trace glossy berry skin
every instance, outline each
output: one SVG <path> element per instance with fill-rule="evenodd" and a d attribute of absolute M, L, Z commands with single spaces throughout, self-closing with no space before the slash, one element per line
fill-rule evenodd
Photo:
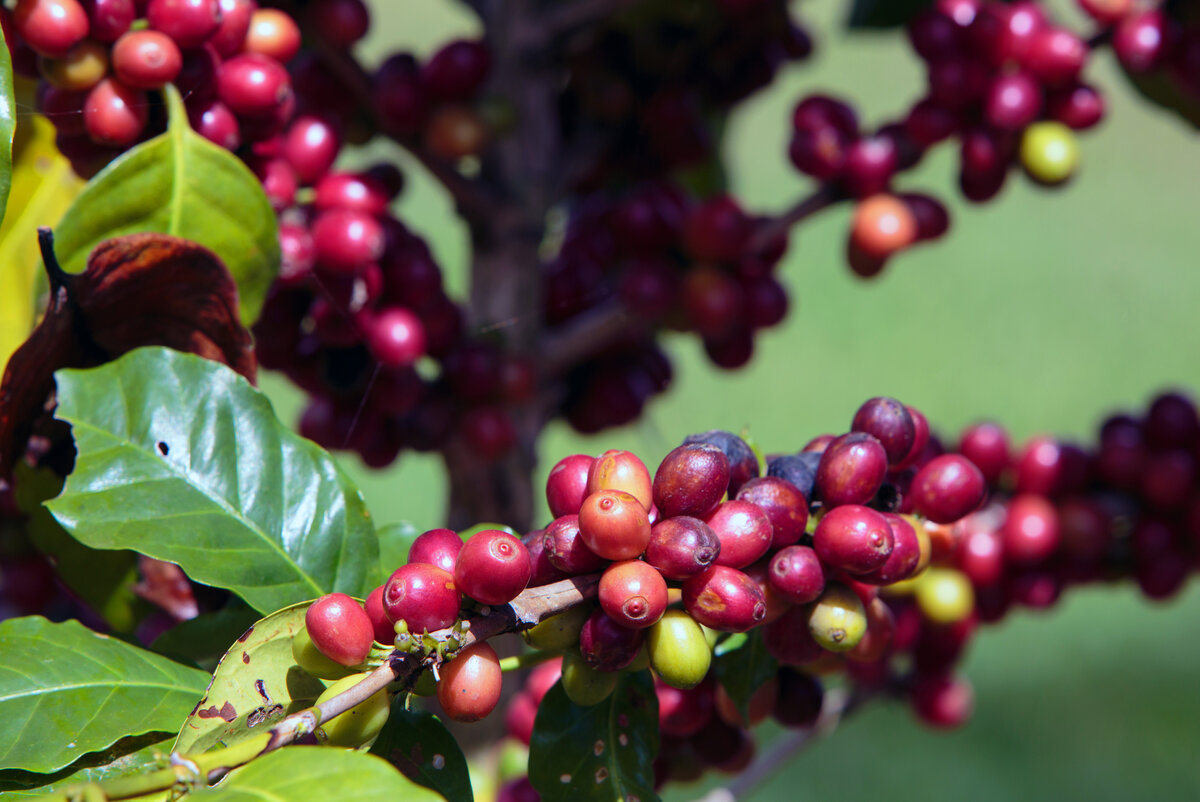
<path fill-rule="evenodd" d="M 909 578 L 915 574 L 920 566 L 922 554 L 919 535 L 909 519 L 894 513 L 881 513 L 891 528 L 893 539 L 893 547 L 891 553 L 882 565 L 870 572 L 856 576 L 857 581 L 880 585 L 889 585 Z"/>
<path fill-rule="evenodd" d="M 551 515 L 556 518 L 570 514 L 577 514 L 584 500 L 588 494 L 587 489 L 588 476 L 594 459 L 589 455 L 577 454 L 562 458 L 550 471 L 546 484 L 546 496 Z"/>
<path fill-rule="evenodd" d="M 722 547 L 714 563 L 734 568 L 743 568 L 753 563 L 765 554 L 772 542 L 773 532 L 770 520 L 764 511 L 749 501 L 732 500 L 722 503 L 704 520 L 717 535 Z"/>
<path fill-rule="evenodd" d="M 818 523 L 813 536 L 813 548 L 824 564 L 855 574 L 863 574 L 875 570 L 884 564 L 893 550 L 894 540 L 890 525 L 881 513 L 860 505 L 850 504 L 831 509 Z"/>
<path fill-rule="evenodd" d="M 410 563 L 397 569 L 385 584 L 383 600 L 384 608 L 389 618 L 395 623 L 405 622 L 410 633 L 417 634 L 436 631 L 451 626 L 458 619 L 461 602 L 461 593 L 452 574 L 434 566 L 423 563 Z"/>
<path fill-rule="evenodd" d="M 682 610 L 668 610 L 650 629 L 647 640 L 647 647 L 651 665 L 662 682 L 673 688 L 685 690 L 697 687 L 704 679 L 712 662 L 712 650 L 699 624 Z"/>
<path fill-rule="evenodd" d="M 448 718 L 456 721 L 467 722 L 477 721 L 489 715 L 499 702 L 502 685 L 502 673 L 498 656 L 488 642 L 477 642 L 465 648 L 453 658 L 442 664 L 437 689 L 437 698 Z"/>
<path fill-rule="evenodd" d="M 420 563 L 432 565 L 452 574 L 456 559 L 464 544 L 459 535 L 452 530 L 445 528 L 437 528 L 421 533 L 411 544 L 407 559 L 408 563 Z"/>
<path fill-rule="evenodd" d="M 991 422 L 983 422 L 967 428 L 961 436 L 957 451 L 978 467 L 989 485 L 994 485 L 1010 462 L 1010 447 L 1007 432 L 998 424 Z"/>
<path fill-rule="evenodd" d="M 374 639 L 374 628 L 362 605 L 346 594 L 335 593 L 325 595 L 310 605 L 305 614 L 305 625 L 314 644 L 321 653 L 340 665 L 351 666 L 362 662 L 369 652 Z"/>
<path fill-rule="evenodd" d="M 1019 131 L 1037 118 L 1043 105 L 1043 99 L 1040 86 L 1030 75 L 1023 73 L 998 76 L 989 87 L 985 110 L 987 122 L 997 129 L 1008 131 Z"/>
<path fill-rule="evenodd" d="M 885 397 L 875 397 L 863 403 L 856 412 L 851 423 L 851 431 L 868 433 L 878 439 L 884 448 L 889 465 L 897 465 L 910 453 L 914 446 L 916 437 L 915 424 L 906 407 L 896 399 Z"/>
<path fill-rule="evenodd" d="M 298 52 L 301 42 L 300 30 L 291 17 L 281 10 L 272 8 L 261 8 L 253 11 L 249 19 L 244 39 L 241 44 L 245 51 L 263 54 L 283 63 L 287 62 Z"/>
<path fill-rule="evenodd" d="M 730 632 L 740 632 L 749 630 L 763 621 L 767 612 L 765 597 L 757 583 L 743 572 L 726 566 L 713 565 L 701 573 L 685 581 L 682 588 L 683 603 L 686 610 L 695 620 L 711 629 Z"/>
<path fill-rule="evenodd" d="M 767 577 L 773 590 L 794 604 L 806 604 L 818 598 L 823 591 L 826 583 L 826 573 L 824 565 L 811 547 L 799 545 L 792 545 L 781 549 L 772 556 L 769 565 Z"/>
<path fill-rule="evenodd" d="M 364 608 L 371 622 L 374 633 L 374 641 L 388 646 L 393 643 L 395 635 L 394 624 L 386 613 L 383 603 L 384 586 L 382 585 L 372 590 L 368 595 L 364 603 Z"/>
<path fill-rule="evenodd" d="M 382 365 L 390 367 L 401 367 L 411 365 L 425 353 L 426 346 L 425 333 L 419 317 L 410 310 L 400 307 L 392 307 L 378 312 L 367 327 L 366 342 L 371 352 Z"/>
<path fill-rule="evenodd" d="M 603 490 L 617 490 L 625 492 L 637 498 L 648 511 L 653 503 L 650 474 L 643 462 L 633 452 L 618 450 L 608 450 L 596 458 L 590 467 L 586 489 L 587 495 Z"/>
<path fill-rule="evenodd" d="M 340 138 L 330 123 L 320 118 L 306 115 L 298 118 L 291 123 L 284 135 L 282 146 L 282 155 L 293 166 L 302 185 L 313 184 L 326 175 L 332 166 L 341 148 Z M 353 211 L 372 216 L 378 213 L 366 205 L 340 205 L 347 211 Z"/>
<path fill-rule="evenodd" d="M 139 14 L 134 0 L 92 0 L 87 10 L 90 25 L 86 35 L 95 41 L 110 43 L 115 41 L 128 30 Z"/>
<path fill-rule="evenodd" d="M 275 116 L 292 99 L 292 89 L 287 70 L 278 62 L 262 54 L 249 53 L 235 56 L 221 64 L 218 73 L 217 89 L 220 100 L 240 117 L 261 119 Z"/>
<path fill-rule="evenodd" d="M 354 273 L 380 257 L 384 247 L 384 239 L 382 227 L 374 217 L 346 209 L 334 209 L 318 215 L 312 226 L 313 239 L 319 266 L 335 273 Z"/>
<path fill-rule="evenodd" d="M 538 587 L 558 581 L 569 576 L 551 562 L 543 538 L 544 530 L 535 530 L 520 538 L 529 553 L 531 568 L 531 574 L 528 587 Z"/>
<path fill-rule="evenodd" d="M 1057 511 L 1052 503 L 1038 495 L 1018 495 L 1010 501 L 1006 517 L 1000 531 L 1005 556 L 1008 561 L 1019 564 L 1037 563 L 1051 556 L 1059 545 L 1061 538 Z"/>
<path fill-rule="evenodd" d="M 569 700 L 576 705 L 586 707 L 598 704 L 610 696 L 620 678 L 618 672 L 601 671 L 590 666 L 581 655 L 569 651 L 564 657 L 562 663 L 562 687 Z"/>
<path fill-rule="evenodd" d="M 949 523 L 957 520 L 979 507 L 985 498 L 986 486 L 982 472 L 967 458 L 957 454 L 946 454 L 935 458 L 919 470 L 910 488 L 910 495 L 915 509 L 934 523 Z"/>
<path fill-rule="evenodd" d="M 737 491 L 736 500 L 752 503 L 766 514 L 772 529 L 771 549 L 778 549 L 797 543 L 804 534 L 808 519 L 808 507 L 806 497 L 795 485 L 778 477 L 769 476 L 751 479 Z"/>
<path fill-rule="evenodd" d="M 161 32 L 149 30 L 127 32 L 114 44 L 112 52 L 112 66 L 118 78 L 128 85 L 139 88 L 154 89 L 159 88 L 175 79 L 182 67 L 182 54 L 174 41 Z"/>
<path fill-rule="evenodd" d="M 659 521 L 651 527 L 651 538 L 646 548 L 644 557 L 647 563 L 655 567 L 667 579 L 680 581 L 700 573 L 715 561 L 721 549 L 721 544 L 718 535 L 702 520 L 687 516 L 678 516 Z"/>
<path fill-rule="evenodd" d="M 592 552 L 605 559 L 614 560 L 632 559 L 642 554 L 650 540 L 651 529 L 648 512 L 638 499 L 627 493 L 617 490 L 603 490 L 590 495 L 584 500 L 579 513 L 580 533 L 585 543 Z"/>
<path fill-rule="evenodd" d="M 381 181 L 368 174 L 341 172 L 328 172 L 321 176 L 314 185 L 315 195 L 313 204 L 316 209 L 347 208 L 378 216 L 386 213 L 390 197 L 386 188 Z"/>
<path fill-rule="evenodd" d="M 522 592 L 527 586 L 530 580 L 532 569 L 529 552 L 519 539 L 499 530 L 483 530 L 471 536 L 465 543 L 456 560 L 454 578 L 463 593 L 484 604 L 495 605 L 506 604 Z"/>
<path fill-rule="evenodd" d="M 808 608 L 808 629 L 814 640 L 827 651 L 843 652 L 851 650 L 862 640 L 867 628 L 867 620 L 864 606 L 858 595 L 844 585 L 832 583 L 812 606 Z"/>
<path fill-rule="evenodd" d="M 816 474 L 816 487 L 823 502 L 831 507 L 846 504 L 865 504 L 873 498 L 882 484 L 887 471 L 887 454 L 881 443 L 873 436 L 859 432 L 853 432 L 834 439 L 823 452 Z"/>
<path fill-rule="evenodd" d="M 374 738 L 382 729 L 390 714 L 390 702 L 386 688 L 373 694 L 359 704 L 321 725 L 320 731 L 324 736 L 324 744 L 356 749 Z M 318 697 L 315 704 L 320 704 L 354 687 L 368 675 L 360 672 L 338 680 L 323 691 Z"/>
<path fill-rule="evenodd" d="M 548 526 L 542 536 L 543 546 L 550 562 L 567 575 L 578 575 L 599 571 L 607 565 L 609 561 L 592 552 L 580 535 L 579 516 L 574 514 L 559 516 Z"/>
<path fill-rule="evenodd" d="M 653 484 L 653 500 L 664 519 L 681 515 L 703 518 L 716 508 L 727 491 L 731 475 L 729 459 L 719 447 L 708 443 L 683 444 L 667 454 L 656 471 Z"/>
<path fill-rule="evenodd" d="M 207 44 L 215 49 L 222 58 L 229 58 L 242 51 L 247 38 L 251 17 L 257 6 L 256 0 L 217 0 L 221 15 L 221 19 L 216 31 L 208 40 Z M 276 59 L 282 63 L 289 59 Z"/>
<path fill-rule="evenodd" d="M 1079 159 L 1078 144 L 1072 130 L 1060 122 L 1044 121 L 1028 125 L 1021 138 L 1019 155 L 1022 166 L 1029 177 L 1040 184 L 1055 185 L 1063 183 L 1075 173 Z"/>
<path fill-rule="evenodd" d="M 425 87 L 431 95 L 441 100 L 462 100 L 470 98 L 482 85 L 490 66 L 490 51 L 482 41 L 458 40 L 446 44 L 433 54 L 422 69 L 421 78 Z"/>
<path fill-rule="evenodd" d="M 598 596 L 602 609 L 618 624 L 633 629 L 643 629 L 651 626 L 661 618 L 667 607 L 667 587 L 665 579 L 654 567 L 640 560 L 629 560 L 612 564 L 603 572 L 599 585 Z"/>
<path fill-rule="evenodd" d="M 936 566 L 926 571 L 918 580 L 914 589 L 916 601 L 922 613 L 928 620 L 941 625 L 951 625 L 968 619 L 974 610 L 975 601 L 973 588 L 967 577 L 962 573 L 951 568 Z"/>
<path fill-rule="evenodd" d="M 769 457 L 767 463 L 767 477 L 776 477 L 782 479 L 797 488 L 807 499 L 812 498 L 814 491 L 816 470 L 819 465 L 821 454 L 814 452 L 806 452 L 801 454 L 791 455 L 784 455 Z"/>
<path fill-rule="evenodd" d="M 645 640 L 646 630 L 623 627 L 605 613 L 603 609 L 596 608 L 581 628 L 579 639 L 580 653 L 589 666 L 600 671 L 617 671 L 630 665 L 637 656 Z"/>
<path fill-rule="evenodd" d="M 883 259 L 912 244 L 917 239 L 917 224 L 911 210 L 902 200 L 891 195 L 879 194 L 862 200 L 855 208 L 850 234 L 850 245 L 869 257 Z"/>
<path fill-rule="evenodd" d="M 103 79 L 90 91 L 84 104 L 83 120 L 87 132 L 91 139 L 99 144 L 117 147 L 125 147 L 134 143 L 145 128 L 148 115 L 148 101 L 144 92 L 126 85 L 114 78 Z"/>
<path fill-rule="evenodd" d="M 709 443 L 721 449 L 729 460 L 730 468 L 730 476 L 727 492 L 732 498 L 745 483 L 759 476 L 758 457 L 745 440 L 731 432 L 720 430 L 710 430 L 704 432 L 687 436 L 683 441 L 683 445 L 698 443 Z"/>
<path fill-rule="evenodd" d="M 171 37 L 183 48 L 193 48 L 201 46 L 216 33 L 221 23 L 222 15 L 218 0 L 150 0 L 146 7 L 146 17 L 150 27 Z"/>
<path fill-rule="evenodd" d="M 63 57 L 88 35 L 89 25 L 87 14 L 77 0 L 21 0 L 14 9 L 12 18 L 17 31 L 26 44 L 41 55 L 54 58 Z"/>

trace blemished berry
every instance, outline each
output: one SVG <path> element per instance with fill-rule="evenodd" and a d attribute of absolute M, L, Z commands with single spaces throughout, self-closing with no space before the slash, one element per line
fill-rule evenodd
<path fill-rule="evenodd" d="M 853 649 L 862 639 L 866 631 L 867 621 L 865 609 L 862 601 L 854 591 L 842 584 L 830 583 L 817 601 L 808 608 L 808 629 L 814 640 L 827 651 L 844 652 Z"/>
<path fill-rule="evenodd" d="M 581 536 L 590 550 L 599 556 L 611 560 L 635 559 L 644 552 L 651 538 L 651 527 L 647 510 L 636 497 L 619 490 L 602 490 L 590 495 L 584 500 L 579 513 L 579 523 Z"/>
<path fill-rule="evenodd" d="M 466 722 L 477 721 L 489 715 L 499 702 L 502 686 L 502 673 L 498 657 L 494 649 L 487 642 L 477 642 L 465 648 L 454 657 L 441 665 L 436 697 L 449 719 Z"/>
<path fill-rule="evenodd" d="M 822 517 L 818 523 L 813 536 L 813 548 L 824 564 L 855 574 L 863 574 L 877 569 L 885 563 L 894 548 L 894 540 L 890 525 L 880 512 L 856 504 L 847 504 L 832 509 Z"/>
<path fill-rule="evenodd" d="M 912 244 L 917 238 L 917 224 L 911 210 L 903 201 L 893 195 L 881 194 L 863 199 L 856 205 L 851 226 L 850 241 L 853 246 L 869 257 L 883 259 Z"/>
<path fill-rule="evenodd" d="M 546 484 L 546 496 L 551 515 L 557 518 L 564 515 L 577 514 L 587 494 L 587 481 L 594 458 L 588 455 L 578 454 L 562 458 L 550 471 Z"/>
<path fill-rule="evenodd" d="M 86 130 L 91 139 L 99 144 L 122 147 L 133 144 L 141 135 L 146 126 L 148 115 L 148 99 L 143 91 L 126 85 L 114 78 L 105 78 L 93 87 L 84 103 L 83 118 Z"/>
<path fill-rule="evenodd" d="M 628 560 L 615 563 L 604 570 L 599 584 L 598 597 L 602 608 L 614 621 L 623 626 L 635 629 L 643 629 L 651 626 L 661 618 L 666 609 L 668 598 L 666 580 L 652 565 L 639 560 Z"/>
<path fill-rule="evenodd" d="M 751 479 L 737 491 L 736 500 L 748 502 L 756 506 L 766 514 L 772 529 L 771 549 L 780 549 L 798 542 L 804 533 L 808 519 L 808 505 L 804 494 L 793 484 L 778 477 L 769 476 Z"/>
<path fill-rule="evenodd" d="M 749 566 L 765 554 L 772 544 L 773 531 L 770 519 L 762 509 L 749 501 L 733 500 L 721 504 L 705 519 L 722 544 L 714 563 L 740 569 Z"/>
<path fill-rule="evenodd" d="M 496 529 L 486 529 L 472 535 L 464 544 L 456 559 L 454 575 L 456 583 L 463 593 L 484 604 L 493 605 L 506 604 L 528 587 L 532 572 L 532 566 L 528 550 L 520 540 L 512 535 Z"/>
<path fill-rule="evenodd" d="M 426 346 L 424 329 L 418 316 L 410 310 L 400 307 L 392 307 L 378 312 L 367 327 L 366 342 L 371 352 L 382 365 L 393 367 L 399 367 L 411 365 L 425 353 Z"/>
<path fill-rule="evenodd" d="M 781 595 L 794 604 L 805 604 L 817 599 L 823 591 L 826 583 L 826 572 L 823 564 L 812 547 L 800 545 L 791 545 L 777 551 L 771 558 L 767 574 L 769 583 L 776 593 Z"/>
<path fill-rule="evenodd" d="M 977 509 L 985 499 L 986 485 L 983 474 L 969 459 L 957 454 L 946 454 L 935 458 L 920 469 L 914 478 L 910 490 L 913 505 L 915 509 L 935 523 L 950 523 Z"/>
<path fill-rule="evenodd" d="M 1078 144 L 1072 130 L 1061 122 L 1043 121 L 1028 126 L 1022 135 L 1019 154 L 1022 167 L 1033 180 L 1041 184 L 1054 185 L 1063 183 L 1075 173 L 1079 159 Z"/>
<path fill-rule="evenodd" d="M 407 563 L 422 563 L 432 565 L 452 574 L 456 559 L 464 544 L 459 535 L 452 530 L 443 527 L 426 531 L 413 540 L 407 558 Z"/>
<path fill-rule="evenodd" d="M 556 518 L 545 530 L 541 538 L 546 553 L 551 563 L 568 575 L 579 575 L 601 570 L 608 564 L 608 560 L 594 553 L 580 535 L 579 515 L 569 514 Z"/>
<path fill-rule="evenodd" d="M 423 563 L 411 563 L 397 568 L 385 585 L 383 604 L 388 617 L 395 623 L 405 622 L 410 633 L 417 634 L 436 631 L 451 626 L 458 619 L 461 602 L 461 593 L 453 575 L 435 566 Z"/>
<path fill-rule="evenodd" d="M 682 589 L 682 598 L 685 609 L 696 621 L 714 630 L 733 632 L 746 631 L 761 623 L 765 619 L 767 612 L 766 600 L 760 586 L 744 572 L 723 565 L 714 565 L 699 574 L 684 581 Z"/>
<path fill-rule="evenodd" d="M 688 516 L 676 516 L 659 521 L 651 527 L 651 538 L 646 548 L 644 559 L 668 579 L 677 581 L 686 579 L 704 570 L 715 561 L 720 552 L 721 544 L 718 535 L 702 520 Z"/>
<path fill-rule="evenodd" d="M 89 34 L 89 21 L 83 6 L 76 0 L 21 0 L 14 9 L 12 18 L 17 31 L 26 44 L 39 54 L 53 58 L 63 57 Z"/>
<path fill-rule="evenodd" d="M 678 446 L 666 455 L 656 471 L 653 484 L 653 500 L 664 519 L 680 515 L 704 518 L 717 507 L 727 490 L 731 475 L 729 459 L 721 448 L 709 443 L 695 443 Z"/>
<path fill-rule="evenodd" d="M 600 703 L 610 696 L 620 678 L 620 674 L 613 671 L 603 671 L 593 667 L 579 654 L 569 651 L 564 657 L 562 663 L 562 688 L 571 702 L 582 707 L 592 706 Z"/>
<path fill-rule="evenodd" d="M 861 432 L 852 432 L 834 439 L 823 452 L 816 473 L 816 488 L 823 502 L 832 507 L 844 504 L 865 504 L 874 498 L 882 484 L 887 472 L 888 463 L 887 454 L 882 444 L 874 436 Z"/>
<path fill-rule="evenodd" d="M 692 617 L 682 610 L 668 610 L 648 631 L 647 646 L 650 662 L 657 676 L 665 683 L 674 688 L 687 690 L 698 686 L 704 679 L 711 664 L 712 650 L 701 627 Z"/>
<path fill-rule="evenodd" d="M 653 502 L 650 474 L 644 463 L 632 452 L 620 450 L 607 450 L 595 459 L 589 469 L 586 491 L 587 495 L 603 490 L 617 490 L 626 492 L 638 499 L 648 512 Z"/>
<path fill-rule="evenodd" d="M 319 731 L 324 734 L 324 742 L 336 746 L 356 748 L 376 737 L 385 725 L 390 713 L 390 702 L 386 687 L 338 716 L 322 723 Z M 319 705 L 357 685 L 368 674 L 362 673 L 345 677 L 333 683 L 318 696 L 315 704 Z"/>
<path fill-rule="evenodd" d="M 129 86 L 148 89 L 156 89 L 174 80 L 182 67 L 182 54 L 174 40 L 160 32 L 152 30 L 140 30 L 127 33 L 117 40 L 112 49 L 112 66 L 117 77 Z"/>
<path fill-rule="evenodd" d="M 240 117 L 259 119 L 273 117 L 292 100 L 292 88 L 287 70 L 278 62 L 264 55 L 253 53 L 243 53 L 220 64 L 217 79 L 217 90 L 220 100 Z"/>
<path fill-rule="evenodd" d="M 579 648 L 581 654 L 589 666 L 600 671 L 617 671 L 628 667 L 638 655 L 645 641 L 646 630 L 623 627 L 609 616 L 600 608 L 596 608 L 581 627 L 579 638 Z"/>
<path fill-rule="evenodd" d="M 322 597 L 309 606 L 305 615 L 305 625 L 314 644 L 324 655 L 343 666 L 352 666 L 362 662 L 366 657 L 374 641 L 372 624 L 361 604 L 344 593 L 332 593 Z"/>
<path fill-rule="evenodd" d="M 151 29 L 163 32 L 177 42 L 181 48 L 193 48 L 201 46 L 216 33 L 221 24 L 222 14 L 218 0 L 150 0 L 146 5 L 146 18 Z"/>

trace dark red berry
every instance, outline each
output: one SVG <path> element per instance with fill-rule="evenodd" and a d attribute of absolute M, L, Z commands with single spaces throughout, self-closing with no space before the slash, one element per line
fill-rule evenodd
<path fill-rule="evenodd" d="M 736 499 L 753 503 L 766 514 L 771 523 L 772 531 L 771 549 L 777 549 L 797 543 L 804 534 L 808 519 L 808 504 L 804 494 L 792 483 L 775 476 L 768 476 L 750 480 L 737 491 Z"/>
<path fill-rule="evenodd" d="M 956 454 L 948 454 L 934 458 L 917 473 L 910 489 L 910 496 L 915 509 L 935 523 L 950 523 L 978 508 L 985 498 L 986 484 L 982 472 L 966 457 Z"/>
<path fill-rule="evenodd" d="M 894 540 L 890 525 L 882 514 L 863 506 L 855 504 L 847 504 L 832 509 L 820 519 L 813 536 L 813 548 L 824 563 L 854 574 L 864 574 L 879 568 L 884 564 L 893 550 Z"/>
<path fill-rule="evenodd" d="M 580 535 L 578 514 L 566 514 L 555 519 L 546 529 L 542 537 L 544 548 L 550 562 L 568 575 L 578 575 L 600 570 L 608 564 L 608 560 L 597 555 L 589 548 Z"/>
<path fill-rule="evenodd" d="M 864 402 L 856 412 L 851 423 L 851 431 L 864 432 L 873 436 L 883 445 L 889 465 L 896 465 L 911 452 L 915 443 L 915 425 L 906 407 L 897 400 L 886 397 L 876 397 Z"/>
<path fill-rule="evenodd" d="M 581 629 L 579 645 L 581 654 L 589 666 L 600 671 L 616 671 L 626 667 L 636 658 L 645 639 L 645 629 L 634 629 L 622 626 L 608 615 L 602 608 L 597 608 L 589 617 Z"/>
<path fill-rule="evenodd" d="M 765 597 L 757 583 L 743 572 L 726 566 L 714 565 L 683 582 L 683 601 L 686 611 L 697 621 L 712 629 L 739 632 L 749 630 L 763 621 L 767 613 Z"/>
<path fill-rule="evenodd" d="M 254 52 L 235 56 L 221 64 L 218 73 L 217 90 L 221 101 L 240 117 L 260 119 L 275 117 L 293 99 L 291 83 L 286 69 L 278 61 Z"/>
<path fill-rule="evenodd" d="M 160 31 L 175 40 L 181 48 L 192 48 L 201 46 L 216 33 L 221 24 L 222 14 L 218 0 L 150 0 L 146 5 L 146 18 L 151 29 Z"/>
<path fill-rule="evenodd" d="M 771 522 L 765 512 L 754 504 L 743 500 L 731 500 L 721 504 L 704 520 L 717 536 L 721 545 L 715 564 L 736 568 L 746 568 L 765 554 L 771 545 L 773 534 Z"/>
<path fill-rule="evenodd" d="M 461 551 L 463 543 L 459 535 L 452 530 L 444 528 L 425 531 L 415 539 L 409 548 L 408 563 L 430 564 L 452 574 L 458 553 Z"/>
<path fill-rule="evenodd" d="M 727 491 L 730 480 L 730 461 L 722 449 L 710 443 L 683 444 L 665 455 L 656 472 L 653 484 L 653 501 L 664 518 L 685 515 L 704 518 L 715 508 Z"/>
<path fill-rule="evenodd" d="M 781 549 L 771 558 L 768 571 L 768 580 L 772 588 L 794 604 L 806 604 L 818 598 L 824 590 L 826 575 L 824 566 L 814 550 L 808 546 L 792 545 Z"/>
<path fill-rule="evenodd" d="M 702 520 L 687 516 L 676 516 L 659 521 L 652 526 L 650 541 L 645 550 L 645 560 L 670 580 L 684 580 L 703 571 L 716 560 L 720 552 L 721 544 L 717 534 Z"/>
<path fill-rule="evenodd" d="M 490 51 L 482 41 L 458 40 L 447 44 L 434 53 L 422 69 L 422 80 L 430 95 L 440 100 L 467 100 L 478 91 L 487 75 L 490 65 Z"/>
<path fill-rule="evenodd" d="M 887 471 L 887 452 L 876 437 L 862 432 L 854 432 L 835 438 L 823 452 L 816 474 L 816 487 L 823 502 L 832 507 L 843 504 L 864 504 L 872 499 L 881 486 Z"/>

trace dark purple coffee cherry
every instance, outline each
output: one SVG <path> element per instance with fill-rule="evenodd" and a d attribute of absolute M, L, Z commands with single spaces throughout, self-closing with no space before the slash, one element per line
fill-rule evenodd
<path fill-rule="evenodd" d="M 728 458 L 730 466 L 730 477 L 727 491 L 731 498 L 745 482 L 759 475 L 758 459 L 754 452 L 742 438 L 730 432 L 722 430 L 711 430 L 703 433 L 690 435 L 684 439 L 683 445 L 698 443 L 710 443 L 720 448 Z"/>
<path fill-rule="evenodd" d="M 546 528 L 542 538 L 545 551 L 550 562 L 568 575 L 576 575 L 594 572 L 602 569 L 610 562 L 592 552 L 580 535 L 579 516 L 574 514 L 559 516 Z"/>
<path fill-rule="evenodd" d="M 844 504 L 864 504 L 870 501 L 879 489 L 887 472 L 888 462 L 886 450 L 876 437 L 862 432 L 852 432 L 834 439 L 823 452 L 816 476 L 816 485 L 821 499 L 827 506 L 834 507 Z"/>
<path fill-rule="evenodd" d="M 605 671 L 616 671 L 628 666 L 637 656 L 645 639 L 646 630 L 642 629 L 633 629 L 622 626 L 613 619 L 601 608 L 597 608 L 589 617 L 581 629 L 579 640 L 580 652 L 587 664 L 596 670 Z"/>
<path fill-rule="evenodd" d="M 710 443 L 695 443 L 678 446 L 666 455 L 657 469 L 653 484 L 653 500 L 663 518 L 684 515 L 703 518 L 713 511 L 727 491 L 730 481 L 730 461 L 720 447 Z"/>
<path fill-rule="evenodd" d="M 905 405 L 895 399 L 886 397 L 875 397 L 863 403 L 855 414 L 851 426 L 851 431 L 868 433 L 878 439 L 886 452 L 889 465 L 897 465 L 910 453 L 915 441 L 915 425 Z"/>
<path fill-rule="evenodd" d="M 644 559 L 668 579 L 678 581 L 684 580 L 703 571 L 716 560 L 721 548 L 719 537 L 704 521 L 690 516 L 677 516 L 656 522 L 651 529 L 651 539 L 646 549 Z"/>

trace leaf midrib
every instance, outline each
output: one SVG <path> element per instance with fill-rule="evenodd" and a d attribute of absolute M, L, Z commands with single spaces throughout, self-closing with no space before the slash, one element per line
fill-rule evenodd
<path fill-rule="evenodd" d="M 0 703 L 16 700 L 63 692 L 93 688 L 120 688 L 153 689 L 184 692 L 190 694 L 198 692 L 195 688 L 180 685 L 145 682 L 131 682 L 120 679 L 116 679 L 103 682 L 85 682 L 34 689 L 33 691 L 6 695 L 0 695 Z"/>

